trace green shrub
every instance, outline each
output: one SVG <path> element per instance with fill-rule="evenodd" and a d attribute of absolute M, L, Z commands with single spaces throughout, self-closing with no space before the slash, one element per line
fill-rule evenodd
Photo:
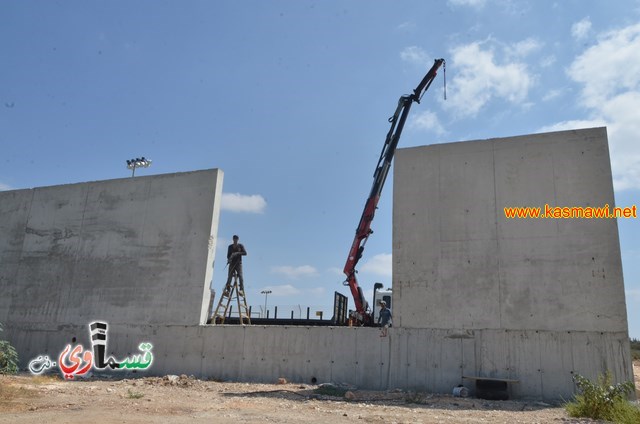
<path fill-rule="evenodd" d="M 144 395 L 143 393 L 139 392 L 132 391 L 131 389 L 128 389 L 127 396 L 127 398 L 132 399 L 139 399 L 143 397 Z"/>
<path fill-rule="evenodd" d="M 611 383 L 611 374 L 608 372 L 599 377 L 597 383 L 592 382 L 586 378 L 580 375 L 575 375 L 574 380 L 580 392 L 574 397 L 574 401 L 567 403 L 565 407 L 569 415 L 573 417 L 585 417 L 612 421 L 618 423 L 632 423 L 636 424 L 640 422 L 640 409 L 627 400 L 628 395 L 634 390 L 634 384 L 629 381 L 613 385 Z"/>
<path fill-rule="evenodd" d="M 615 423 L 626 424 L 635 424 L 640 423 L 640 407 L 636 406 L 633 404 L 625 400 L 618 400 L 614 403 L 609 420 Z"/>
<path fill-rule="evenodd" d="M 343 397 L 348 390 L 347 388 L 341 387 L 336 386 L 330 383 L 325 383 L 314 389 L 314 393 L 321 395 L 331 396 L 338 397 Z"/>
<path fill-rule="evenodd" d="M 15 349 L 9 342 L 4 340 L 0 340 L 0 374 L 14 374 L 18 372 L 18 355 Z M 0 332 L 4 331 L 0 322 Z"/>

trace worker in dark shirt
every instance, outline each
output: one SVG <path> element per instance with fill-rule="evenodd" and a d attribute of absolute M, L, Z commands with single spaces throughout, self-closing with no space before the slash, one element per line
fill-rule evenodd
<path fill-rule="evenodd" d="M 239 281 L 239 287 L 240 295 L 244 295 L 244 289 L 242 265 L 242 256 L 248 255 L 247 254 L 245 247 L 239 243 L 239 237 L 236 235 L 233 236 L 233 244 L 229 245 L 227 255 L 228 273 L 228 277 L 225 288 L 225 295 L 230 292 L 232 278 L 234 274 L 237 274 Z"/>
<path fill-rule="evenodd" d="M 392 317 L 391 312 L 386 306 L 386 301 L 380 301 L 381 309 L 379 313 L 378 322 L 382 327 L 380 337 L 386 337 L 388 328 L 391 324 L 391 319 Z"/>

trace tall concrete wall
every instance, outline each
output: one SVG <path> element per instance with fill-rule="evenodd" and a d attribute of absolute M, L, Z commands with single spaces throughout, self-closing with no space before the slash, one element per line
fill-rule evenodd
<path fill-rule="evenodd" d="M 394 198 L 394 326 L 383 339 L 374 328 L 320 327 L 203 326 L 217 227 L 222 173 L 215 170 L 0 193 L 0 293 L 0 322 L 6 323 L 6 336 L 18 349 L 23 367 L 39 354 L 57 358 L 67 343 L 90 345 L 87 324 L 97 319 L 109 322 L 108 353 L 119 359 L 136 353 L 140 342 L 152 342 L 155 360 L 148 374 L 184 373 L 221 379 L 271 382 L 280 377 L 299 382 L 345 382 L 372 389 L 400 388 L 448 393 L 459 384 L 474 388 L 463 376 L 508 378 L 520 381 L 510 387 L 512 396 L 545 399 L 570 398 L 575 389 L 571 377 L 574 372 L 592 378 L 609 369 L 617 382 L 632 379 L 616 220 L 505 220 L 503 206 L 597 206 L 614 203 L 605 129 L 593 129 L 398 150 L 395 167 Z"/>
<path fill-rule="evenodd" d="M 21 190 L 0 192 L 0 321 L 9 329 L 22 324 L 79 325 L 98 319 L 111 323 L 192 324 L 205 323 L 209 296 L 209 291 L 216 241 L 223 173 L 215 169 L 202 171 L 121 179 Z"/>
<path fill-rule="evenodd" d="M 619 380 L 632 380 L 626 311 L 617 225 L 616 219 L 506 219 L 504 207 L 585 206 L 614 206 L 614 201 L 606 129 L 596 128 L 488 140 L 401 149 L 397 152 L 394 179 L 393 255 L 394 323 L 404 329 L 435 329 L 463 331 L 470 351 L 476 362 L 466 363 L 466 373 L 478 376 L 521 379 L 523 394 L 539 393 L 535 386 L 542 376 L 543 394 L 565 393 L 575 371 L 592 378 L 610 368 Z M 581 350 L 594 361 L 585 361 L 575 350 Z M 447 371 L 455 375 L 459 371 L 455 367 Z"/>

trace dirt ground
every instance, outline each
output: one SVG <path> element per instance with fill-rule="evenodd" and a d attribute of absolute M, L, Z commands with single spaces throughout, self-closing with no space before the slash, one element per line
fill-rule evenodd
<path fill-rule="evenodd" d="M 634 380 L 636 388 L 636 394 L 638 399 L 640 400 L 640 361 L 634 361 L 633 364 Z"/>
<path fill-rule="evenodd" d="M 343 396 L 318 394 L 317 386 L 293 384 L 256 384 L 203 381 L 185 376 L 150 377 L 135 379 L 114 380 L 94 378 L 82 381 L 64 381 L 57 377 L 35 377 L 28 375 L 0 376 L 0 423 L 76 423 L 85 422 L 108 423 L 206 422 L 211 423 L 328 423 L 478 423 L 586 423 L 592 420 L 580 420 L 569 418 L 563 408 L 539 402 L 511 401 L 488 401 L 479 399 L 397 391 L 380 392 L 355 390 Z M 635 361 L 634 366 L 636 386 L 640 388 L 640 361 Z"/>

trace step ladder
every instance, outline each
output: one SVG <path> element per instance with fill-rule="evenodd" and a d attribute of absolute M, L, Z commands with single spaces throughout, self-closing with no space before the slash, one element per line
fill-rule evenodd
<path fill-rule="evenodd" d="M 239 319 L 239 323 L 243 325 L 251 325 L 249 310 L 244 291 L 241 291 L 239 287 L 239 278 L 238 274 L 234 269 L 233 274 L 232 282 L 229 288 L 225 287 L 223 290 L 211 322 L 213 324 L 224 324 L 225 319 L 228 315 L 232 304 L 237 304 Z"/>

